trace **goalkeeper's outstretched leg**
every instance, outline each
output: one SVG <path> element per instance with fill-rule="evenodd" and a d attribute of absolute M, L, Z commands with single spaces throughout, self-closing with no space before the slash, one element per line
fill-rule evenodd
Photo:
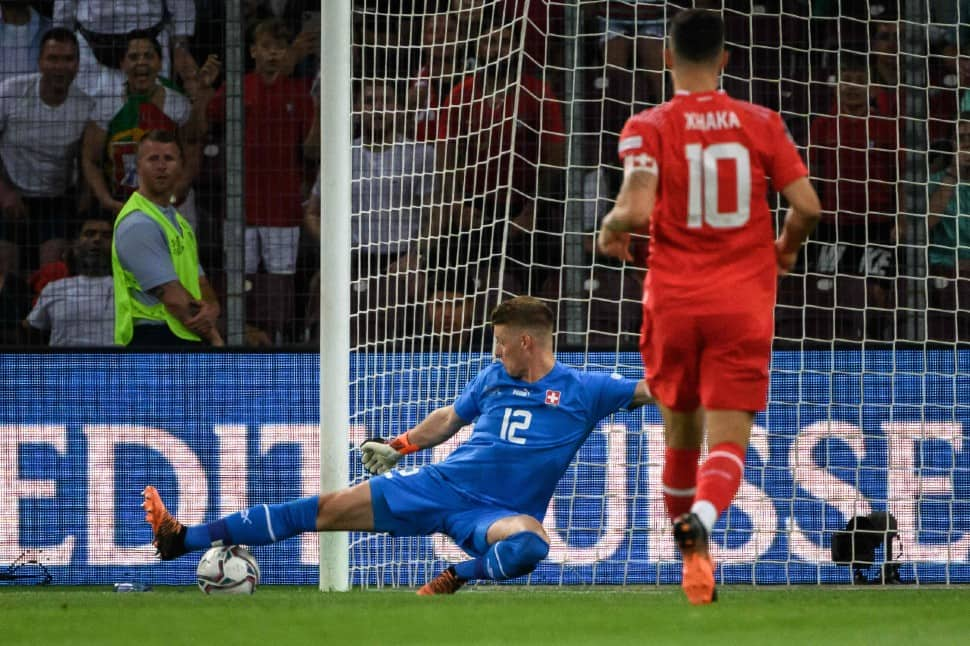
<path fill-rule="evenodd" d="M 191 552 L 219 545 L 245 544 L 250 546 L 271 544 L 305 532 L 342 530 L 389 531 L 396 535 L 427 535 L 433 532 L 430 526 L 422 527 L 386 517 L 386 487 L 396 487 L 403 480 L 408 484 L 419 482 L 423 479 L 412 476 L 406 480 L 381 478 L 376 498 L 381 519 L 375 528 L 371 480 L 333 494 L 303 498 L 277 505 L 257 505 L 206 524 L 185 526 L 168 511 L 157 489 L 149 484 L 143 491 L 145 518 L 152 528 L 155 546 L 161 560 L 171 560 Z M 462 541 L 472 553 L 481 553 L 479 557 L 451 566 L 417 591 L 419 595 L 453 594 L 469 580 L 507 580 L 529 574 L 549 553 L 549 540 L 540 522 L 532 516 L 494 509 L 464 510 L 441 513 L 441 528 L 456 541 Z"/>
<path fill-rule="evenodd" d="M 185 526 L 169 513 L 157 489 L 150 485 L 144 489 L 142 506 L 145 511 L 145 520 L 151 525 L 154 537 L 153 543 L 161 560 L 172 560 L 192 551 L 203 550 L 213 546 L 241 544 L 251 546 L 271 544 L 306 532 L 355 530 L 368 532 L 374 528 L 369 481 L 333 493 L 303 498 L 276 505 L 257 505 L 212 522 L 193 526 Z"/>

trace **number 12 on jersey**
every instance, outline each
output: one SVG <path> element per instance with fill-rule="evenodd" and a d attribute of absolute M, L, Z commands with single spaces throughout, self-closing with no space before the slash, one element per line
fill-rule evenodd
<path fill-rule="evenodd" d="M 515 435 L 517 431 L 524 431 L 528 429 L 531 423 L 532 415 L 530 411 L 526 410 L 514 410 L 510 408 L 506 408 L 500 432 L 500 439 L 520 445 L 526 443 L 526 438 Z"/>
<path fill-rule="evenodd" d="M 748 149 L 739 142 L 713 144 L 706 147 L 699 143 L 687 144 L 685 152 L 688 165 L 688 209 L 687 228 L 701 228 L 705 222 L 713 228 L 735 228 L 743 226 L 750 218 L 751 185 L 750 158 Z M 730 188 L 733 181 L 736 198 L 736 210 L 725 212 L 719 210 L 719 192 L 722 187 Z"/>

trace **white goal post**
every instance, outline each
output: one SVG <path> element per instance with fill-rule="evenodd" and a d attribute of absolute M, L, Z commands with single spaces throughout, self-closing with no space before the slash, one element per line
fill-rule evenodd
<path fill-rule="evenodd" d="M 348 359 L 349 351 L 349 273 L 350 223 L 348 218 L 329 218 L 326 228 L 327 235 L 321 237 L 321 304 L 320 317 L 321 337 L 327 339 L 320 347 L 320 482 L 322 493 L 345 488 L 349 480 L 347 459 L 349 383 Z M 321 96 L 327 99 L 320 102 L 321 136 L 321 176 L 329 178 L 325 189 L 321 191 L 321 214 L 350 213 L 350 125 L 347 116 L 350 106 L 351 0 L 328 2 L 327 12 L 321 12 Z M 345 592 L 349 588 L 348 534 L 344 532 L 320 533 L 319 589 Z"/>

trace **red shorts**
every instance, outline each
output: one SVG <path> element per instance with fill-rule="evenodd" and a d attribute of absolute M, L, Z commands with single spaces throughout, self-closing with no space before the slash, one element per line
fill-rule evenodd
<path fill-rule="evenodd" d="M 645 369 L 645 378 L 655 398 L 666 407 L 679 412 L 688 412 L 702 406 L 706 409 L 725 410 L 761 411 L 765 408 L 769 383 L 769 368 L 773 335 L 773 308 L 753 307 L 741 312 L 715 314 L 690 312 L 683 308 L 656 308 L 652 303 L 644 309 L 640 347 Z"/>

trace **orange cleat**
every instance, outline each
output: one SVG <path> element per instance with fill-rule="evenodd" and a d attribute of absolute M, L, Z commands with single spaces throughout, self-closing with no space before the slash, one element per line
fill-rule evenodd
<path fill-rule="evenodd" d="M 682 588 L 690 603 L 694 605 L 707 605 L 717 600 L 714 572 L 714 564 L 709 553 L 707 531 L 694 513 L 681 515 L 674 522 L 674 537 L 681 551 L 683 563 L 682 580 Z"/>
<path fill-rule="evenodd" d="M 146 511 L 145 520 L 151 525 L 154 536 L 153 544 L 156 548 L 158 556 L 163 560 L 171 560 L 180 556 L 187 552 L 184 545 L 186 528 L 173 517 L 167 510 L 158 492 L 152 485 L 145 487 L 142 493 L 144 500 L 141 507 Z"/>
<path fill-rule="evenodd" d="M 465 584 L 464 580 L 458 578 L 454 571 L 454 567 L 449 567 L 430 581 L 425 584 L 417 591 L 417 595 L 421 596 L 425 596 L 449 594 L 454 594 Z"/>

